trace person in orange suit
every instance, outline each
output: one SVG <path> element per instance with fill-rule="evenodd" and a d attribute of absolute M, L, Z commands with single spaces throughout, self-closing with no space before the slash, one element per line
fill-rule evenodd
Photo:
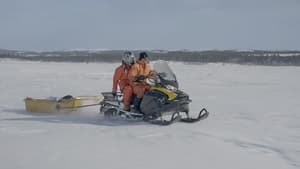
<path fill-rule="evenodd" d="M 133 92 L 133 91 L 132 87 L 128 78 L 128 74 L 131 67 L 135 62 L 135 57 L 133 53 L 129 51 L 125 51 L 122 57 L 122 64 L 115 69 L 115 72 L 113 76 L 113 85 L 112 92 L 113 96 L 116 96 L 116 94 L 118 87 L 123 95 L 123 98 L 124 110 L 129 111 L 130 109 L 131 99 Z"/>
<path fill-rule="evenodd" d="M 137 62 L 136 60 L 136 63 L 132 65 L 128 75 L 128 77 L 132 86 L 133 92 L 136 96 L 136 98 L 134 101 L 134 105 L 137 110 L 140 110 L 139 107 L 140 104 L 145 92 L 146 91 L 150 89 L 150 85 L 148 85 L 145 81 L 145 79 L 155 73 L 151 70 L 149 63 L 149 58 L 146 52 L 142 52 L 139 54 L 139 58 Z"/>

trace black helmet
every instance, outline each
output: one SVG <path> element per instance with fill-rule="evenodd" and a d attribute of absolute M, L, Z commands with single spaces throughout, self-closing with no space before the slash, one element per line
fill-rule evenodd
<path fill-rule="evenodd" d="M 149 59 L 149 57 L 147 53 L 145 52 L 141 52 L 139 55 L 139 60 L 146 58 Z"/>

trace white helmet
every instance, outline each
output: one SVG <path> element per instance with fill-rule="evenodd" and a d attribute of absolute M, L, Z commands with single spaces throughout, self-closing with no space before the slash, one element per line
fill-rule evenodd
<path fill-rule="evenodd" d="M 122 63 L 130 66 L 134 64 L 135 62 L 135 57 L 133 53 L 129 51 L 125 51 L 122 57 Z"/>

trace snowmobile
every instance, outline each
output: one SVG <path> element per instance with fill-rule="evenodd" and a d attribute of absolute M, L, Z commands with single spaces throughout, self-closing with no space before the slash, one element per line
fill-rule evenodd
<path fill-rule="evenodd" d="M 148 122 L 155 124 L 164 125 L 168 125 L 173 123 L 177 121 L 189 123 L 197 122 L 208 117 L 209 113 L 204 107 L 199 113 L 196 118 L 191 118 L 189 111 L 189 105 L 191 102 L 189 95 L 179 89 L 178 82 L 175 75 L 171 69 L 165 61 L 158 61 L 153 64 L 153 69 L 156 75 L 146 78 L 145 82 L 151 86 L 150 90 L 145 93 L 139 105 L 131 105 L 130 111 L 123 110 L 122 97 L 122 93 L 117 93 L 116 97 L 110 92 L 103 92 L 102 94 L 104 98 L 100 103 L 100 113 L 104 115 L 105 118 L 122 117 L 127 119 L 131 119 L 140 120 Z M 136 96 L 133 96 L 132 103 L 135 103 Z"/>

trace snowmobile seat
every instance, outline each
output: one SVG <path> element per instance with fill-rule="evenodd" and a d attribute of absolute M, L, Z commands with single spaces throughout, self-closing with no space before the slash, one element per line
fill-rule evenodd
<path fill-rule="evenodd" d="M 111 93 L 113 92 L 102 92 L 103 97 L 104 97 L 103 101 L 115 101 L 118 99 Z"/>

